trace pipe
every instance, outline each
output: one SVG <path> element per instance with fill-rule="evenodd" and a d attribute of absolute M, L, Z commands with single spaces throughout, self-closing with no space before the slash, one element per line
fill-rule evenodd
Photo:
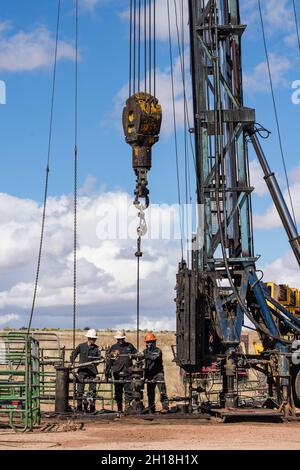
<path fill-rule="evenodd" d="M 62 367 L 58 367 L 56 370 L 56 379 L 55 402 L 55 413 L 64 413 L 68 412 L 69 387 L 69 368 Z"/>
<path fill-rule="evenodd" d="M 268 187 L 272 198 L 279 215 L 288 237 L 292 249 L 300 267 L 300 237 L 285 200 L 275 175 L 271 170 L 257 136 L 253 127 L 248 129 L 248 133 L 261 166 L 264 174 L 264 178 Z"/>

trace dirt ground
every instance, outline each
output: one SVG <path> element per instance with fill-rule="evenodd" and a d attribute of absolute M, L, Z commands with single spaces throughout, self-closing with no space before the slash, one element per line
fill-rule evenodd
<path fill-rule="evenodd" d="M 233 450 L 300 450 L 300 423 L 233 423 L 227 424 L 214 422 L 200 421 L 189 423 L 184 422 L 158 424 L 151 422 L 138 423 L 134 420 L 129 422 L 125 420 L 96 424 L 86 424 L 83 430 L 67 432 L 44 433 L 39 431 L 23 434 L 16 434 L 10 431 L 0 430 L 0 450 L 102 450 Z"/>

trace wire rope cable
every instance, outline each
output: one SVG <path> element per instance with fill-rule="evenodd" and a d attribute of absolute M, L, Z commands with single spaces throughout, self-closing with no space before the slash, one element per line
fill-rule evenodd
<path fill-rule="evenodd" d="M 35 281 L 30 314 L 28 323 L 27 332 L 29 335 L 31 328 L 35 310 L 40 274 L 41 262 L 43 250 L 46 216 L 48 194 L 50 166 L 52 146 L 53 122 L 54 108 L 55 100 L 56 82 L 57 68 L 58 48 L 59 36 L 61 13 L 61 0 L 57 0 L 56 32 L 55 41 L 54 60 L 52 78 L 52 90 L 51 94 L 50 117 L 49 125 L 48 144 L 47 156 L 46 171 L 44 189 L 43 206 L 41 226 L 39 245 L 36 269 Z"/>
<path fill-rule="evenodd" d="M 75 60 L 75 82 L 74 105 L 74 207 L 73 236 L 74 234 L 73 243 L 73 348 L 75 348 L 76 330 L 77 302 L 77 253 L 78 231 L 77 225 L 78 215 L 78 39 L 79 33 L 78 29 L 79 17 L 79 0 L 75 0 L 76 4 L 75 21 L 75 47 L 76 51 Z"/>
<path fill-rule="evenodd" d="M 177 193 L 179 208 L 179 219 L 181 238 L 181 250 L 182 260 L 184 259 L 183 238 L 184 238 L 183 229 L 182 213 L 181 198 L 181 190 L 179 172 L 179 155 L 178 146 L 177 123 L 176 115 L 175 96 L 175 91 L 174 74 L 173 65 L 174 67 L 172 44 L 171 30 L 170 9 L 170 0 L 167 0 L 167 7 L 168 27 L 169 49 L 170 66 L 171 76 L 171 84 L 172 100 L 173 122 L 174 133 L 175 155 L 176 170 L 177 186 Z"/>
<path fill-rule="evenodd" d="M 291 191 L 286 162 L 285 156 L 283 148 L 283 143 L 281 131 L 280 126 L 279 117 L 275 95 L 273 80 L 269 55 L 266 38 L 265 27 L 261 3 L 261 0 L 258 0 L 258 4 L 262 33 L 265 54 L 266 58 L 268 73 L 270 87 L 275 118 L 280 149 L 280 152 L 285 176 L 290 203 L 291 208 L 294 221 L 295 227 L 297 227 L 297 223 L 293 201 Z"/>
<path fill-rule="evenodd" d="M 191 128 L 188 103 L 187 94 L 184 65 L 184 61 L 183 57 L 184 53 L 182 41 L 182 34 L 180 35 L 178 16 L 178 12 L 176 0 L 173 0 L 174 6 L 175 22 L 177 37 L 178 50 L 180 62 L 181 76 L 182 84 L 183 88 L 184 110 L 185 117 L 189 133 L 190 146 L 193 159 L 194 168 L 196 177 L 196 184 L 199 194 L 201 189 L 201 184 L 199 176 L 197 170 L 197 166 L 195 152 L 192 135 Z M 184 20 L 184 16 L 183 3 L 182 6 L 182 23 Z"/>
<path fill-rule="evenodd" d="M 147 112 L 151 113 L 153 108 L 153 101 L 156 97 L 156 64 L 157 60 L 156 49 L 156 16 L 157 12 L 156 5 L 156 0 L 130 0 L 129 57 L 129 97 L 143 92 L 145 99 L 145 104 Z M 143 230 L 146 227 L 144 210 L 146 209 L 138 200 L 135 204 L 139 211 L 140 225 L 137 230 L 137 249 L 136 253 L 137 261 L 137 270 L 136 274 L 137 278 L 136 295 L 136 317 L 137 347 L 139 350 L 140 312 L 140 258 L 142 257 L 141 246 L 142 236 L 146 234 Z M 152 99 L 152 92 L 155 93 Z M 142 40 L 145 42 L 142 46 Z M 141 76 L 144 72 L 144 77 Z M 144 224 L 142 229 L 141 224 Z"/>
<path fill-rule="evenodd" d="M 296 31 L 297 41 L 299 52 L 300 54 L 300 36 L 299 27 L 298 16 L 297 11 L 296 4 L 295 0 L 292 0 L 293 8 L 294 19 L 295 23 Z"/>

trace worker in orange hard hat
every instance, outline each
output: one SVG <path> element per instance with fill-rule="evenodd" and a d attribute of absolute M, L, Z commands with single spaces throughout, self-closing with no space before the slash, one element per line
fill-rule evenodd
<path fill-rule="evenodd" d="M 148 402 L 149 412 L 155 413 L 156 409 L 155 404 L 155 390 L 157 385 L 160 394 L 160 400 L 162 404 L 163 413 L 169 411 L 168 399 L 165 382 L 164 372 L 162 351 L 156 346 L 157 338 L 153 332 L 148 332 L 145 337 L 146 347 L 144 351 L 145 367 L 145 378 L 148 382 L 147 387 Z"/>

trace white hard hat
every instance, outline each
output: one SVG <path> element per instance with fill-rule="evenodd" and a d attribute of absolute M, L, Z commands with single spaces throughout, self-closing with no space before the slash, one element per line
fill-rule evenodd
<path fill-rule="evenodd" d="M 117 331 L 116 336 L 115 334 L 115 339 L 125 339 L 126 337 L 126 333 L 124 329 Z"/>
<path fill-rule="evenodd" d="M 96 339 L 97 339 L 97 333 L 95 329 L 89 329 L 85 335 L 87 338 Z"/>

